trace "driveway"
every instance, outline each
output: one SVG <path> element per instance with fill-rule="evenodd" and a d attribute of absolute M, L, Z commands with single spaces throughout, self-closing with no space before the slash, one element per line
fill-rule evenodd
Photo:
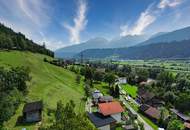
<path fill-rule="evenodd" d="M 134 110 L 124 98 L 125 97 L 121 96 L 121 101 L 123 101 L 125 105 L 132 113 L 137 115 L 137 119 L 144 124 L 144 129 L 147 130 L 154 130 L 141 116 Z"/>
<path fill-rule="evenodd" d="M 124 95 L 120 95 L 120 100 L 123 101 L 123 102 L 125 105 L 132 113 L 137 115 L 137 120 L 138 120 L 144 124 L 144 129 L 147 130 L 154 130 L 140 115 L 129 105 L 128 101 L 126 101 L 124 97 L 126 97 Z M 135 100 L 131 98 L 131 101 L 136 104 L 139 105 Z M 122 88 L 119 86 L 120 90 L 120 92 Z"/>

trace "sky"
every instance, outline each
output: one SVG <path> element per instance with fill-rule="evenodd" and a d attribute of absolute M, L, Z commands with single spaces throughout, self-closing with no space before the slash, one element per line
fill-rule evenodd
<path fill-rule="evenodd" d="M 38 44 L 42 44 L 45 42 L 47 48 L 54 50 L 63 47 L 71 45 L 80 43 L 92 38 L 99 37 L 103 37 L 109 40 L 116 38 L 125 36 L 130 35 L 152 35 L 159 32 L 166 32 L 171 31 L 185 27 L 190 26 L 190 0 L 0 0 L 0 22 L 7 26 L 12 28 L 15 32 L 21 32 Z"/>

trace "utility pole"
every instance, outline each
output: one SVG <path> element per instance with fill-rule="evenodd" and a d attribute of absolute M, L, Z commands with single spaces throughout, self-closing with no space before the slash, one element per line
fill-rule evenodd
<path fill-rule="evenodd" d="M 83 53 L 81 51 L 81 64 L 83 64 Z"/>

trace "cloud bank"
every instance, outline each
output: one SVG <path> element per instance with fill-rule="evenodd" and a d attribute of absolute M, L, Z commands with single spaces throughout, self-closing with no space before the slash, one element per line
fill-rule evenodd
<path fill-rule="evenodd" d="M 78 8 L 76 16 L 73 20 L 74 21 L 74 25 L 72 26 L 66 23 L 63 24 L 64 27 L 69 31 L 70 35 L 70 42 L 77 43 L 81 42 L 80 41 L 80 35 L 81 31 L 85 29 L 86 26 L 88 21 L 87 22 L 86 15 L 87 9 L 87 5 L 86 1 L 82 0 L 80 0 L 78 3 Z"/>
<path fill-rule="evenodd" d="M 154 3 L 148 6 L 148 7 L 145 11 L 141 13 L 139 17 L 133 26 L 129 28 L 128 24 L 122 25 L 120 27 L 121 31 L 120 36 L 133 35 L 138 35 L 142 34 L 145 29 L 150 25 L 155 22 L 158 16 L 161 12 L 164 9 L 168 7 L 173 8 L 181 4 L 182 2 L 182 0 L 160 0 L 160 2 L 155 7 Z"/>

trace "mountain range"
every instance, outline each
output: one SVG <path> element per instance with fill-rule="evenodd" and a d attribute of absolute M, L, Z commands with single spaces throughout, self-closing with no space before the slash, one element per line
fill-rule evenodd
<path fill-rule="evenodd" d="M 103 38 L 97 38 L 89 40 L 86 42 L 76 45 L 74 45 L 60 49 L 56 51 L 55 50 L 55 55 L 59 57 L 72 57 L 74 56 L 75 58 L 83 53 L 86 58 L 114 58 L 133 59 L 137 59 L 158 58 L 183 58 L 183 56 L 188 57 L 188 55 L 184 55 L 181 53 L 187 53 L 184 51 L 187 51 L 185 47 L 188 47 L 189 43 L 190 35 L 190 27 L 186 27 L 186 28 L 179 29 L 171 32 L 161 32 L 153 35 L 148 38 L 148 36 L 142 35 L 133 35 L 135 36 L 130 35 L 113 40 L 109 41 Z M 168 55 L 165 53 L 167 52 L 171 52 L 171 55 Z M 175 51 L 176 49 L 176 54 L 172 51 Z M 164 56 L 163 54 L 165 54 L 168 56 Z M 67 53 L 68 55 L 65 54 Z"/>
<path fill-rule="evenodd" d="M 107 40 L 107 39 L 99 37 L 91 39 L 85 42 L 78 44 L 69 46 L 56 50 L 55 53 L 56 57 L 69 58 L 70 58 L 78 53 L 87 49 L 95 49 L 110 48 L 114 48 L 129 47 L 137 45 L 137 44 L 142 42 L 148 39 L 148 36 L 142 35 L 128 35 L 128 36 L 117 38 L 110 41 Z"/>

